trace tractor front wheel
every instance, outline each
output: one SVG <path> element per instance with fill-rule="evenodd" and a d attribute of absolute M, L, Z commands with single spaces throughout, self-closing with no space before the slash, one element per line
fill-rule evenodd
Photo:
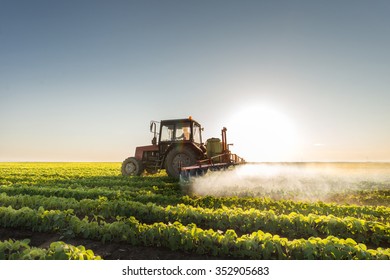
<path fill-rule="evenodd" d="M 130 157 L 123 161 L 121 171 L 123 176 L 139 176 L 144 170 L 142 162 L 134 157 Z"/>
<path fill-rule="evenodd" d="M 178 179 L 180 178 L 180 168 L 183 167 L 190 166 L 196 164 L 197 158 L 196 154 L 191 148 L 187 147 L 176 147 L 168 153 L 165 163 L 165 168 L 168 175 L 173 178 Z"/>

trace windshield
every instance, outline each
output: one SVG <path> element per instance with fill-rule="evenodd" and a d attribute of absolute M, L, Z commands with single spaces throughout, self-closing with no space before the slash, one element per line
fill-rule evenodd
<path fill-rule="evenodd" d="M 199 124 L 192 122 L 178 122 L 176 123 L 162 124 L 160 141 L 192 141 L 196 143 L 201 144 L 201 128 Z M 191 124 L 193 126 L 191 129 Z"/>
<path fill-rule="evenodd" d="M 161 141 L 170 141 L 187 140 L 191 140 L 191 123 L 177 123 L 175 124 L 166 124 L 162 125 L 161 134 Z"/>
<path fill-rule="evenodd" d="M 187 124 L 176 124 L 175 140 L 190 140 L 190 131 L 191 133 L 190 127 L 190 123 L 185 123 Z"/>

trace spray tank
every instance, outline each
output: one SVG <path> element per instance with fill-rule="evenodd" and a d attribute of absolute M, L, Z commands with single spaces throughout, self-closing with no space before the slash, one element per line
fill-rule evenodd
<path fill-rule="evenodd" d="M 204 159 L 198 160 L 196 164 L 189 166 L 181 167 L 180 178 L 181 181 L 188 181 L 192 176 L 196 176 L 203 175 L 209 171 L 216 171 L 225 170 L 232 166 L 240 165 L 245 163 L 245 160 L 237 155 L 232 153 L 228 148 L 233 144 L 227 144 L 227 138 L 226 133 L 227 129 L 225 126 L 221 131 L 221 136 L 222 140 L 218 138 L 209 138 L 206 143 L 206 158 Z"/>

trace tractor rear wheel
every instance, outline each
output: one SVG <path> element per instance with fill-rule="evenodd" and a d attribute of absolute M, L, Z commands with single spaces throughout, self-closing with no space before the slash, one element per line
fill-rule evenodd
<path fill-rule="evenodd" d="M 134 157 L 130 157 L 123 161 L 121 171 L 123 176 L 139 176 L 144 170 L 142 162 Z"/>
<path fill-rule="evenodd" d="M 176 147 L 168 153 L 165 163 L 165 168 L 168 175 L 173 178 L 178 179 L 180 178 L 180 167 L 184 167 L 189 166 L 196 164 L 197 159 L 197 155 L 196 154 L 191 148 L 187 147 Z"/>

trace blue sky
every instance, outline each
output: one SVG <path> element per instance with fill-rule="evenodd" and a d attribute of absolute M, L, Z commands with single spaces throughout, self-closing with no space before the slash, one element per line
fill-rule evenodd
<path fill-rule="evenodd" d="M 205 126 L 204 138 L 218 136 L 222 127 L 227 125 L 229 139 L 235 143 L 233 150 L 250 160 L 263 161 L 390 161 L 390 32 L 390 1 L 141 1 L 44 1 L 0 0 L 0 161 L 120 161 L 133 154 L 136 146 L 150 144 L 149 121 L 192 116 Z"/>

